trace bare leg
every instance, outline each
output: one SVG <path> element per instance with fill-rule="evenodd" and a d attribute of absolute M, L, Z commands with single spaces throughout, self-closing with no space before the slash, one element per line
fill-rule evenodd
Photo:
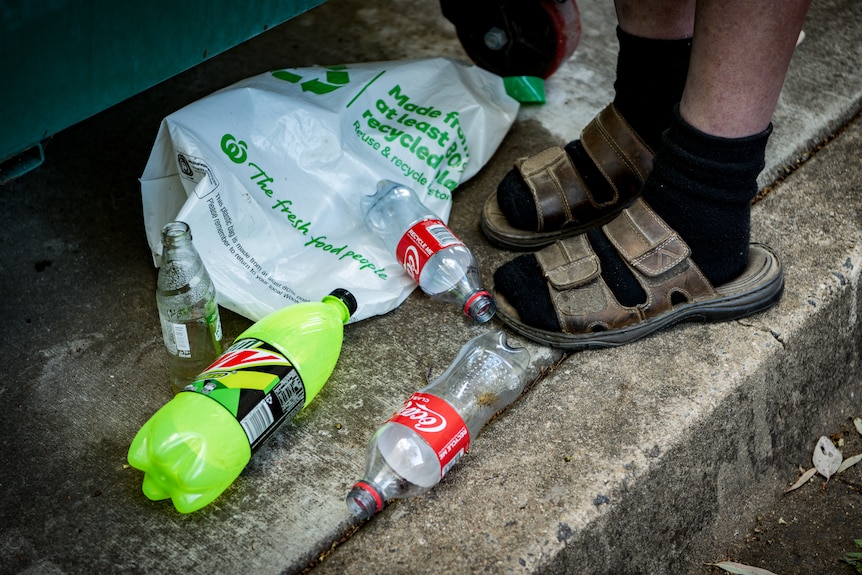
<path fill-rule="evenodd" d="M 691 38 L 694 30 L 696 0 L 615 0 L 615 7 L 619 25 L 627 33 L 643 38 L 670 40 Z"/>
<path fill-rule="evenodd" d="M 803 22 L 811 0 L 701 0 L 697 5 L 690 68 L 680 106 L 680 114 L 688 123 L 706 133 L 724 137 L 742 137 L 762 132 L 770 123 Z"/>

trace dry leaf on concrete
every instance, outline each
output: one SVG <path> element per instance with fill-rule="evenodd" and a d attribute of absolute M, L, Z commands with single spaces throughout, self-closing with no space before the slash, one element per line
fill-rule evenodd
<path fill-rule="evenodd" d="M 862 418 L 855 418 L 853 421 L 855 427 L 858 432 L 862 435 Z"/>
<path fill-rule="evenodd" d="M 837 470 L 840 466 L 843 458 L 839 450 L 837 449 L 829 438 L 825 436 L 821 436 L 816 446 L 812 457 L 812 461 L 818 472 L 828 480 Z"/>
<path fill-rule="evenodd" d="M 792 486 L 785 490 L 785 494 L 796 489 L 797 489 L 810 480 L 817 472 L 817 468 L 811 468 L 804 473 Z"/>
<path fill-rule="evenodd" d="M 775 573 L 761 568 L 750 566 L 735 562 L 727 561 L 722 561 L 722 562 L 710 564 L 711 565 L 716 566 L 730 573 L 741 575 L 776 575 Z"/>
<path fill-rule="evenodd" d="M 840 473 L 862 460 L 862 454 L 858 454 L 848 458 L 843 461 L 836 472 L 836 473 Z"/>

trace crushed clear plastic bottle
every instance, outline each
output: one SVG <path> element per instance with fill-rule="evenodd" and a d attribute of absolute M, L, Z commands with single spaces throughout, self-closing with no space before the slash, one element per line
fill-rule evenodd
<path fill-rule="evenodd" d="M 366 453 L 366 467 L 363 479 L 356 482 L 345 498 L 350 513 L 361 519 L 368 519 L 381 510 L 388 500 L 421 495 L 433 488 L 468 449 L 470 442 L 493 415 L 512 403 L 524 390 L 530 357 L 527 349 L 509 347 L 504 331 L 495 330 L 474 338 L 466 343 L 446 371 L 427 386 L 413 394 L 371 438 Z"/>
<path fill-rule="evenodd" d="M 192 241 L 191 230 L 186 222 L 174 221 L 165 225 L 162 230 L 163 249 L 157 282 L 156 299 L 169 366 L 169 375 L 172 391 L 176 394 L 195 379 L 197 375 L 222 353 L 222 329 L 214 285 Z"/>
<path fill-rule="evenodd" d="M 381 239 L 408 273 L 428 296 L 435 300 L 460 306 L 465 314 L 477 322 L 484 323 L 491 319 L 496 311 L 496 305 L 490 293 L 483 289 L 477 263 L 470 249 L 455 236 L 442 220 L 421 202 L 411 188 L 389 180 L 381 180 L 378 184 L 376 193 L 364 196 L 361 201 L 361 209 L 367 228 Z"/>

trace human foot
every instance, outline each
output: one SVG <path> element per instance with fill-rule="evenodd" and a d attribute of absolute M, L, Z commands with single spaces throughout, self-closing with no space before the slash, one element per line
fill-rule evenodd
<path fill-rule="evenodd" d="M 521 256 L 499 268 L 495 274 L 495 295 L 498 307 L 497 315 L 503 322 L 530 339 L 550 346 L 573 350 L 618 346 L 635 341 L 671 325 L 685 321 L 716 321 L 740 318 L 769 308 L 780 300 L 784 284 L 780 261 L 772 249 L 760 244 L 750 244 L 745 267 L 738 276 L 715 287 L 692 259 L 690 247 L 641 198 L 601 229 L 644 294 L 640 303 L 625 302 L 625 295 L 618 296 L 606 280 L 601 258 L 592 247 L 586 234 L 560 240 L 538 252 Z"/>

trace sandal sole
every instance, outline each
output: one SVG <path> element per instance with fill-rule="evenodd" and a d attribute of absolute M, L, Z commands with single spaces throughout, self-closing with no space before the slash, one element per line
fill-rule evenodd
<path fill-rule="evenodd" d="M 681 304 L 669 312 L 623 328 L 584 334 L 569 334 L 538 329 L 523 323 L 514 309 L 500 294 L 494 294 L 497 301 L 497 315 L 504 323 L 517 332 L 534 341 L 553 347 L 574 351 L 615 347 L 633 342 L 678 323 L 695 321 L 708 322 L 734 320 L 761 312 L 777 304 L 782 297 L 784 286 L 783 270 L 777 254 L 767 246 L 755 243 L 751 245 L 748 265 L 742 275 L 736 279 L 716 288 L 718 296 L 712 299 Z"/>

